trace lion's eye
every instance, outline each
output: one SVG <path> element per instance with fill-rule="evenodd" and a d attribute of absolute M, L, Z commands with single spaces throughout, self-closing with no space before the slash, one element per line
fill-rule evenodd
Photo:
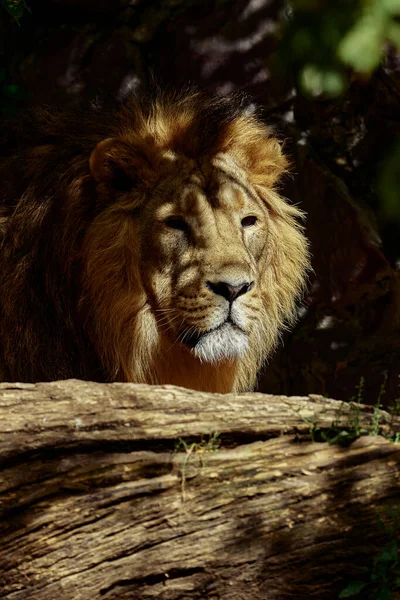
<path fill-rule="evenodd" d="M 189 229 L 189 227 L 187 223 L 183 218 L 179 217 L 168 217 L 164 222 L 166 226 L 172 229 L 179 230 L 187 232 Z"/>
<path fill-rule="evenodd" d="M 258 221 L 257 217 L 253 215 L 250 215 L 242 219 L 241 223 L 242 227 L 246 228 L 249 227 L 254 226 L 257 222 Z"/>

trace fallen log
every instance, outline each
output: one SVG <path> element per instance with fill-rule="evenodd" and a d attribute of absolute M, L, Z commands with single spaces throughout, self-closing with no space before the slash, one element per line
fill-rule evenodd
<path fill-rule="evenodd" d="M 387 434 L 400 431 L 400 419 L 362 405 L 346 404 L 317 396 L 289 397 L 258 394 L 212 395 L 179 388 L 128 384 L 98 384 L 72 380 L 39 384 L 0 384 L 0 598 L 14 600 L 90 600 L 201 599 L 240 600 L 333 599 L 353 579 L 358 579 L 360 566 L 369 567 L 385 543 L 388 531 L 377 525 L 400 504 L 400 446 L 380 436 L 363 435 L 347 447 L 309 441 L 329 431 L 338 437 L 378 432 Z"/>

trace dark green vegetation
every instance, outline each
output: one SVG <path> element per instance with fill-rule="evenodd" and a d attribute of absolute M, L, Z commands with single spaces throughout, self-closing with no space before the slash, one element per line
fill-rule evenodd
<path fill-rule="evenodd" d="M 358 568 L 359 574 L 357 578 L 352 579 L 339 595 L 339 599 L 348 598 L 361 598 L 364 600 L 393 600 L 398 596 L 394 595 L 400 590 L 400 560 L 399 556 L 400 544 L 400 506 L 395 507 L 391 506 L 382 517 L 377 519 L 377 525 L 384 541 L 382 546 L 373 559 L 371 565 Z"/>
<path fill-rule="evenodd" d="M 326 2 L 322 0 L 292 0 L 288 5 L 288 21 L 282 32 L 281 45 L 278 54 L 283 72 L 289 66 L 295 71 L 299 90 L 307 96 L 339 97 L 345 93 L 350 83 L 356 79 L 365 80 L 369 78 L 385 58 L 389 48 L 400 48 L 400 0 L 341 0 L 334 2 Z M 377 189 L 381 202 L 381 210 L 388 219 L 400 220 L 399 178 L 400 152 L 400 143 L 394 143 L 381 166 L 376 183 Z"/>
<path fill-rule="evenodd" d="M 300 85 L 304 92 L 314 95 L 325 94 L 333 96 L 343 93 L 354 72 L 368 77 L 378 66 L 384 57 L 384 51 L 387 43 L 400 48 L 400 24 L 397 19 L 400 13 L 400 0 L 340 0 L 336 2 L 325 2 L 321 0 L 292 0 L 289 4 L 289 19 L 283 34 L 282 45 L 282 55 L 286 63 L 292 63 L 296 68 Z"/>
<path fill-rule="evenodd" d="M 351 411 L 344 414 L 341 409 L 329 428 L 319 426 L 317 419 L 306 419 L 310 426 L 310 433 L 311 441 L 316 442 L 325 442 L 342 446 L 348 446 L 361 436 L 368 435 L 374 436 L 379 435 L 395 443 L 400 443 L 400 432 L 395 429 L 394 424 L 394 419 L 400 415 L 400 399 L 396 399 L 394 404 L 383 410 L 382 400 L 386 390 L 385 389 L 387 377 L 385 376 L 380 389 L 378 397 L 372 408 L 372 416 L 368 425 L 361 422 L 361 405 L 363 402 L 365 379 L 361 378 L 356 391 L 356 395 L 352 396 L 348 402 L 343 401 L 342 408 L 346 407 L 349 401 Z"/>
<path fill-rule="evenodd" d="M 5 9 L 15 20 L 19 24 L 22 17 L 25 11 L 30 9 L 29 8 L 24 0 L 2 0 L 2 4 Z"/>
<path fill-rule="evenodd" d="M 352 565 L 348 567 L 353 573 L 352 578 L 339 595 L 339 599 L 352 598 L 366 600 L 393 600 L 398 597 L 396 593 L 400 591 L 400 506 L 389 504 L 388 508 L 377 519 L 377 537 L 381 542 L 369 565 Z M 382 411 L 382 399 L 384 395 L 387 378 L 384 377 L 377 400 L 372 409 L 372 416 L 368 425 L 362 422 L 362 415 L 361 404 L 363 399 L 365 380 L 361 378 L 355 394 L 350 400 L 350 413 L 344 414 L 340 409 L 338 415 L 329 428 L 318 426 L 318 419 L 306 419 L 310 426 L 310 437 L 313 442 L 326 442 L 332 445 L 336 444 L 343 447 L 348 446 L 361 436 L 374 436 L 379 435 L 395 443 L 400 443 L 400 433 L 394 425 L 394 421 L 400 414 L 400 399 L 396 400 L 393 406 L 389 407 L 387 411 Z M 344 408 L 348 403 L 342 402 Z"/>

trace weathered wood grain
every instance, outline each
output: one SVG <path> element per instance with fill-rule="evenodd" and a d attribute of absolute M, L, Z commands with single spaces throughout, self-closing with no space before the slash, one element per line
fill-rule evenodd
<path fill-rule="evenodd" d="M 99 384 L 71 381 L 42 384 L 0 384 L 0 597 L 9 600 L 181 599 L 282 600 L 293 598 L 334 599 L 359 565 L 369 565 L 384 540 L 376 525 L 377 516 L 385 517 L 385 507 L 400 504 L 400 447 L 380 437 L 361 437 L 347 449 L 304 440 L 312 421 L 326 427 L 350 410 L 348 405 L 320 397 L 292 398 L 253 394 L 218 396 L 176 388 L 126 384 Z M 221 432 L 222 448 L 210 453 L 189 443 L 216 431 Z M 178 438 L 189 440 L 188 452 L 173 451 Z M 360 407 L 360 424 L 371 422 L 371 409 Z"/>

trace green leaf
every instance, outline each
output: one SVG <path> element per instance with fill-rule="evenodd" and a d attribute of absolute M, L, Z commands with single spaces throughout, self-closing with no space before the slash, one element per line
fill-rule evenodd
<path fill-rule="evenodd" d="M 391 593 L 389 588 L 385 583 L 379 590 L 377 596 L 376 595 L 376 600 L 391 600 Z"/>
<path fill-rule="evenodd" d="M 13 98 L 19 95 L 20 89 L 19 85 L 11 84 L 4 87 L 4 95 L 10 98 Z"/>
<path fill-rule="evenodd" d="M 300 84 L 304 91 L 312 95 L 319 95 L 322 91 L 322 80 L 321 73 L 318 68 L 314 65 L 306 65 L 302 70 L 300 74 Z"/>
<path fill-rule="evenodd" d="M 24 9 L 22 2 L 10 2 L 6 0 L 3 0 L 3 5 L 7 11 L 11 15 L 15 18 L 19 18 L 23 15 Z"/>
<path fill-rule="evenodd" d="M 2 4 L 7 12 L 12 16 L 19 26 L 19 21 L 23 14 L 25 9 L 31 12 L 25 1 L 26 0 L 3 0 Z"/>
<path fill-rule="evenodd" d="M 400 163 L 400 143 L 398 143 L 387 157 L 382 166 L 379 181 L 379 189 L 382 202 L 382 212 L 385 218 L 389 220 L 396 220 L 400 222 L 400 198 L 399 194 L 400 184 L 400 172 L 398 166 Z"/>
<path fill-rule="evenodd" d="M 325 94 L 332 97 L 340 95 L 344 91 L 345 85 L 345 81 L 343 76 L 339 71 L 328 68 L 324 69 L 312 64 L 307 64 L 302 70 L 300 74 L 300 84 L 302 88 L 306 93 L 314 96 L 322 94 Z"/>
<path fill-rule="evenodd" d="M 400 0 L 376 0 L 377 4 L 379 2 L 380 7 L 386 12 L 389 14 L 394 15 L 400 14 Z"/>
<path fill-rule="evenodd" d="M 338 71 L 329 70 L 324 73 L 323 84 L 324 91 L 330 96 L 333 97 L 340 95 L 344 91 L 345 87 L 345 81 L 343 75 Z"/>
<path fill-rule="evenodd" d="M 346 64 L 350 66 L 356 71 L 364 73 L 369 73 L 375 69 L 380 62 L 387 23 L 385 19 L 372 14 L 367 14 L 357 21 L 353 28 L 345 35 L 338 47 L 337 52 L 339 58 Z"/>
<path fill-rule="evenodd" d="M 19 6 L 20 5 L 14 6 L 12 6 L 5 2 L 3 2 L 3 5 L 6 10 L 14 19 L 19 26 L 19 21 L 23 14 L 23 7 Z"/>
<path fill-rule="evenodd" d="M 352 597 L 357 595 L 366 587 L 367 583 L 363 581 L 352 581 L 339 595 L 339 599 Z"/>
<path fill-rule="evenodd" d="M 314 43 L 311 32 L 308 29 L 302 28 L 294 33 L 291 44 L 294 54 L 298 57 L 304 57 L 313 51 Z"/>
<path fill-rule="evenodd" d="M 386 526 L 382 519 L 379 517 L 377 517 L 376 521 L 378 526 L 381 531 L 386 531 Z"/>
<path fill-rule="evenodd" d="M 378 562 L 395 562 L 399 559 L 398 552 L 398 548 L 397 541 L 394 539 L 387 543 L 383 548 L 378 558 Z"/>
<path fill-rule="evenodd" d="M 388 28 L 387 35 L 388 40 L 392 42 L 393 44 L 399 48 L 400 48 L 400 25 L 395 22 L 391 22 Z"/>

